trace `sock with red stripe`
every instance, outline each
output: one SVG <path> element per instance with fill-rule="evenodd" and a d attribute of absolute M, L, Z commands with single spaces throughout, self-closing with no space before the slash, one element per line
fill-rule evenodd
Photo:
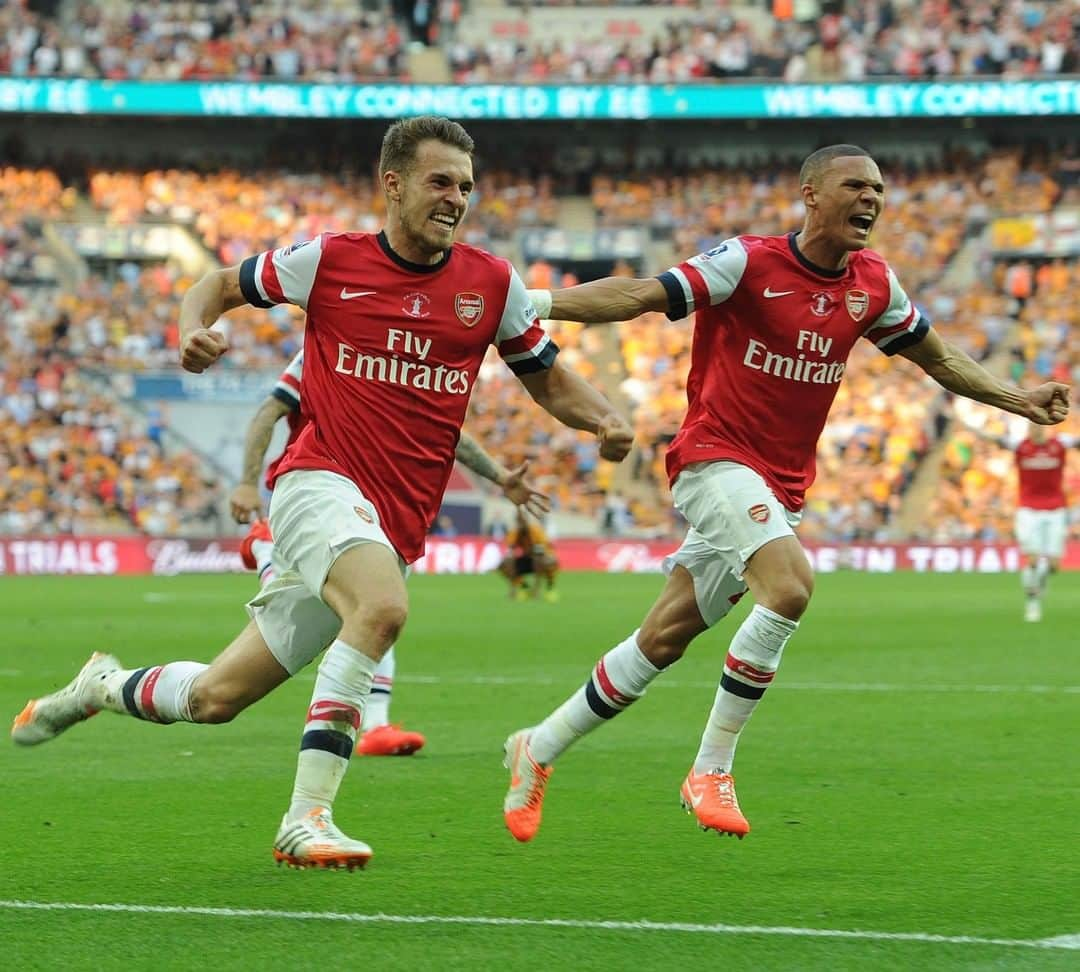
<path fill-rule="evenodd" d="M 368 701 L 363 711 L 362 732 L 388 724 L 389 720 L 389 710 L 396 664 L 393 645 L 391 646 L 376 667 Z"/>
<path fill-rule="evenodd" d="M 269 584 L 276 575 L 272 565 L 274 546 L 273 540 L 253 540 L 251 544 L 251 550 L 256 562 L 256 568 L 261 588 Z"/>
<path fill-rule="evenodd" d="M 191 688 L 197 677 L 209 667 L 205 664 L 189 661 L 181 661 L 134 670 L 111 672 L 102 680 L 101 685 L 91 688 L 92 700 L 96 707 L 130 715 L 143 720 L 166 724 L 177 722 L 194 722 L 190 706 Z"/>
<path fill-rule="evenodd" d="M 301 741 L 298 765 L 288 818 L 296 819 L 315 807 L 331 808 L 349 764 L 362 718 L 361 714 L 369 695 L 377 662 L 337 638 L 327 650 L 319 667 Z"/>
<path fill-rule="evenodd" d="M 543 765 L 549 765 L 576 740 L 618 714 L 643 695 L 648 685 L 661 672 L 643 654 L 637 644 L 637 630 L 632 635 L 607 653 L 599 660 L 586 684 L 534 729 L 529 739 L 529 753 L 535 761 Z"/>
<path fill-rule="evenodd" d="M 695 773 L 730 772 L 739 735 L 771 682 L 779 665 L 784 647 L 799 624 L 756 604 L 734 636 L 726 658 L 722 677 L 694 765 Z"/>

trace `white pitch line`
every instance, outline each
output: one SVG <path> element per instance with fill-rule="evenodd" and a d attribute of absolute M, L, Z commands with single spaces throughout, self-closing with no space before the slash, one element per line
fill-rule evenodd
<path fill-rule="evenodd" d="M 657 922 L 645 920 L 629 921 L 449 915 L 405 915 L 273 910 L 187 906 L 164 906 L 112 903 L 43 902 L 16 900 L 0 900 L 0 909 L 36 911 L 72 911 L 235 918 L 259 918 L 381 924 L 486 926 L 507 927 L 540 927 L 639 932 L 675 932 L 720 935 L 746 935 L 850 939 L 862 940 L 1074 950 L 1080 948 L 1080 936 L 1069 935 L 1037 940 L 1004 939 L 962 935 L 954 936 L 925 933 L 887 932 L 770 926 Z"/>
<path fill-rule="evenodd" d="M 771 691 L 783 690 L 827 692 L 894 693 L 917 694 L 1080 694 L 1080 685 L 1005 685 L 983 684 L 961 685 L 935 684 L 801 682 L 781 682 L 774 684 Z M 397 683 L 430 685 L 527 686 L 572 685 L 574 680 L 547 676 L 479 676 L 414 674 L 394 675 Z M 690 689 L 716 689 L 716 681 L 666 679 L 660 678 L 653 683 L 649 688 Z M 28 674 L 22 669 L 0 669 L 0 678 L 17 678 Z M 293 676 L 294 681 L 314 681 L 316 672 L 312 669 Z M 60 674 L 50 670 L 47 674 L 53 675 Z"/>
<path fill-rule="evenodd" d="M 866 683 L 789 682 L 777 681 L 771 691 L 782 690 L 840 692 L 918 693 L 941 694 L 957 693 L 966 694 L 1080 694 L 1080 686 L 1068 685 L 992 685 L 981 684 L 961 685 L 935 684 Z M 395 682 L 421 684 L 505 685 L 547 685 L 564 684 L 567 680 L 544 676 L 451 676 L 404 674 L 395 676 Z M 685 680 L 659 678 L 649 687 L 679 689 L 715 689 L 717 681 Z"/>

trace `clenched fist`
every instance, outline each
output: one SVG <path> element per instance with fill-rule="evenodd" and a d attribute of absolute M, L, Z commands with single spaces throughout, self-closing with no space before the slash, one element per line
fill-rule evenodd
<path fill-rule="evenodd" d="M 629 424 L 619 415 L 613 413 L 606 416 L 599 424 L 597 434 L 600 456 L 609 461 L 620 462 L 627 456 L 633 445 L 633 431 Z"/>
<path fill-rule="evenodd" d="M 1057 382 L 1047 382 L 1028 393 L 1029 411 L 1027 417 L 1032 421 L 1041 425 L 1053 425 L 1064 421 L 1069 411 L 1070 386 Z"/>
<path fill-rule="evenodd" d="M 222 356 L 228 349 L 228 343 L 223 333 L 207 328 L 199 328 L 186 335 L 181 342 L 181 364 L 184 370 L 194 373 L 202 373 Z"/>

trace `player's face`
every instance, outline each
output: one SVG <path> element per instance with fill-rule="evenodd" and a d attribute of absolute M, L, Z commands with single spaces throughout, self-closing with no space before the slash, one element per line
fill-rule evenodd
<path fill-rule="evenodd" d="M 883 208 L 884 202 L 884 185 L 878 165 L 871 158 L 852 156 L 837 158 L 831 161 L 822 176 L 820 184 L 811 195 L 816 208 L 814 214 L 819 230 L 842 250 L 860 250 L 868 245 L 872 230 Z"/>
<path fill-rule="evenodd" d="M 468 209 L 469 197 L 474 184 L 471 158 L 466 152 L 436 140 L 427 140 L 419 144 L 413 164 L 405 172 L 387 172 L 383 182 L 389 198 L 388 217 L 391 244 L 404 258 L 417 263 L 436 263 L 451 245 Z"/>

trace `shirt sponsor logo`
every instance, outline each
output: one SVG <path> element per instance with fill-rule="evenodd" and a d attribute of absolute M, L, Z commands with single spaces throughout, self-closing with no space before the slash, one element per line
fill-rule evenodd
<path fill-rule="evenodd" d="M 842 380 L 846 366 L 843 361 L 817 360 L 807 357 L 807 353 L 817 353 L 819 358 L 825 358 L 831 348 L 832 340 L 808 331 L 799 331 L 798 354 L 786 355 L 771 351 L 765 343 L 755 339 L 749 339 L 742 363 L 747 367 L 780 378 L 801 383 L 826 385 L 837 384 Z"/>
<path fill-rule="evenodd" d="M 748 516 L 755 522 L 762 524 L 766 523 L 770 517 L 770 510 L 766 504 L 756 504 L 748 509 Z"/>
<path fill-rule="evenodd" d="M 836 304 L 836 300 L 833 295 L 827 292 L 816 292 L 811 295 L 810 302 L 810 310 L 815 316 L 824 318 L 830 316 L 835 308 Z"/>
<path fill-rule="evenodd" d="M 470 328 L 475 326 L 483 316 L 484 310 L 484 299 L 482 295 L 471 292 L 455 294 L 454 305 L 455 313 L 461 323 Z"/>
<path fill-rule="evenodd" d="M 402 332 L 391 331 L 389 341 L 391 354 L 384 355 L 367 353 L 339 341 L 335 372 L 361 380 L 406 386 L 419 390 L 440 394 L 469 395 L 471 379 L 469 371 L 449 368 L 444 364 L 432 365 L 401 356 L 396 339 Z M 418 358 L 425 359 L 430 348 L 430 339 L 425 339 L 426 343 L 418 347 L 417 340 L 414 336 L 412 347 Z"/>
<path fill-rule="evenodd" d="M 430 308 L 431 299 L 425 294 L 418 292 L 413 292 L 405 296 L 403 302 L 403 311 L 406 315 L 417 319 L 421 319 L 430 316 Z"/>
<path fill-rule="evenodd" d="M 855 322 L 861 321 L 868 311 L 869 305 L 869 295 L 865 290 L 848 290 L 845 295 L 845 303 L 849 314 Z"/>

